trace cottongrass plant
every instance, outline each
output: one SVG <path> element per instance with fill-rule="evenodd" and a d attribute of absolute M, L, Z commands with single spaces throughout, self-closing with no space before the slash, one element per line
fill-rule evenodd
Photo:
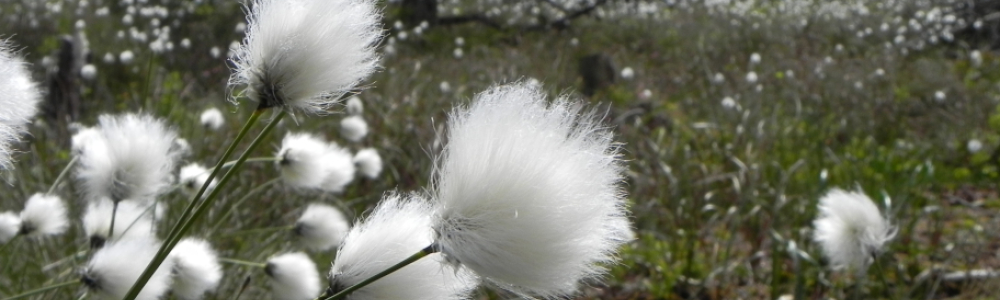
<path fill-rule="evenodd" d="M 217 288 L 223 276 L 222 269 L 218 261 L 218 256 L 207 241 L 201 239 L 187 238 L 180 241 L 170 254 L 169 259 L 173 261 L 173 285 L 171 289 L 173 295 L 183 300 L 201 300 L 206 293 L 213 291 Z"/>
<path fill-rule="evenodd" d="M 335 293 L 359 283 L 423 248 L 432 242 L 433 233 L 430 227 L 433 208 L 430 203 L 415 197 L 388 194 L 380 203 L 369 217 L 355 226 L 346 237 L 343 245 L 339 250 L 329 275 L 329 286 L 328 293 Z M 478 285 L 478 280 L 468 270 L 447 268 L 443 264 L 443 257 L 437 253 L 409 265 L 371 284 L 352 293 L 344 299 L 359 300 L 392 299 L 423 299 L 428 300 L 467 299 L 470 292 Z"/>
<path fill-rule="evenodd" d="M 327 251 L 340 244 L 344 237 L 350 229 L 350 224 L 341 211 L 334 207 L 325 204 L 313 203 L 308 206 L 295 224 L 294 231 L 299 241 L 312 251 Z"/>
<path fill-rule="evenodd" d="M 219 109 L 213 107 L 205 110 L 200 116 L 200 121 L 202 125 L 206 128 L 213 130 L 217 130 L 221 129 L 225 122 L 224 117 L 222 113 Z"/>
<path fill-rule="evenodd" d="M 194 196 L 200 188 L 208 182 L 210 171 L 208 170 L 200 164 L 196 163 L 192 163 L 182 167 L 179 171 L 178 176 L 178 182 L 183 193 L 189 196 Z M 217 184 L 217 180 L 212 180 L 212 182 L 207 185 L 207 191 L 213 190 Z"/>
<path fill-rule="evenodd" d="M 89 202 L 82 218 L 83 228 L 92 248 L 102 248 L 106 242 L 125 239 L 144 238 L 151 238 L 155 232 L 156 224 L 154 220 L 157 207 L 130 200 L 119 201 L 116 212 L 114 209 L 114 203 L 108 198 Z M 117 224 L 111 233 L 111 225 L 113 212 Z M 158 211 L 162 213 L 162 208 Z"/>
<path fill-rule="evenodd" d="M 605 272 L 604 264 L 615 262 L 618 248 L 629 239 L 630 228 L 621 184 L 623 167 L 611 131 L 601 126 L 594 112 L 582 112 L 580 104 L 563 97 L 548 105 L 539 85 L 516 83 L 490 89 L 476 96 L 470 107 L 456 109 L 449 118 L 448 143 L 438 161 L 433 186 L 434 216 L 433 225 L 437 245 L 450 262 L 467 267 L 492 284 L 521 295 L 544 298 L 559 298 L 574 294 L 584 280 L 597 278 Z"/>
<path fill-rule="evenodd" d="M 359 115 L 350 115 L 341 120 L 340 125 L 340 132 L 342 137 L 352 142 L 358 142 L 368 135 L 368 126 L 365 120 Z"/>
<path fill-rule="evenodd" d="M 863 274 L 876 255 L 881 252 L 885 244 L 895 236 L 896 230 L 883 216 L 872 200 L 861 192 L 846 191 L 834 188 L 819 200 L 819 216 L 814 221 L 813 239 L 820 245 L 824 255 L 835 269 L 852 269 Z"/>
<path fill-rule="evenodd" d="M 143 271 L 147 263 L 156 254 L 159 244 L 154 238 L 142 238 L 122 239 L 109 244 L 94 253 L 83 272 L 81 280 L 89 289 L 92 293 L 102 299 L 115 300 L 122 299 Z M 172 281 L 171 269 L 172 261 L 168 261 L 160 266 L 135 299 L 144 300 L 157 300 L 164 296 L 169 289 Z"/>
<path fill-rule="evenodd" d="M 21 220 L 18 214 L 8 211 L 0 213 L 0 244 L 5 244 L 11 240 L 18 235 L 21 229 Z"/>
<path fill-rule="evenodd" d="M 69 226 L 67 209 L 63 201 L 59 196 L 40 193 L 36 193 L 30 197 L 20 215 L 21 223 L 21 229 L 20 234 L 31 237 L 35 237 L 57 235 L 64 233 Z"/>
<path fill-rule="evenodd" d="M 307 189 L 316 189 L 334 193 L 341 193 L 347 185 L 353 181 L 355 172 L 355 167 L 352 160 L 353 156 L 347 149 L 342 148 L 333 142 L 328 142 L 314 135 L 305 133 L 288 133 L 283 140 L 281 147 L 276 155 L 278 157 L 277 166 L 281 173 L 281 177 L 285 183 L 293 187 Z"/>
<path fill-rule="evenodd" d="M 309 300 L 313 299 L 320 294 L 321 290 L 320 279 L 319 274 L 314 263 L 305 253 L 299 252 L 295 252 L 277 255 L 270 258 L 266 264 L 265 271 L 269 278 L 272 294 L 275 300 Z"/>
<path fill-rule="evenodd" d="M 37 112 L 37 106 L 41 99 L 41 94 L 36 84 L 32 81 L 24 60 L 14 53 L 13 46 L 7 40 L 0 40 L 0 169 L 9 169 L 13 167 L 11 157 L 14 152 L 10 145 L 17 141 L 24 132 L 26 126 Z"/>
<path fill-rule="evenodd" d="M 376 179 L 381 174 L 383 166 L 382 158 L 375 148 L 365 148 L 358 151 L 354 156 L 353 160 L 360 174 L 370 179 Z"/>

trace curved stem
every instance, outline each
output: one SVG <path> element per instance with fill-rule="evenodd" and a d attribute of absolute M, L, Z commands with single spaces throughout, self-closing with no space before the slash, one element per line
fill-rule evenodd
<path fill-rule="evenodd" d="M 280 157 L 256 157 L 252 158 L 248 158 L 245 162 L 275 162 L 280 161 Z M 222 168 L 227 168 L 231 167 L 237 163 L 237 161 L 229 161 L 222 165 Z"/>
<path fill-rule="evenodd" d="M 50 290 L 56 289 L 72 285 L 79 284 L 79 281 L 69 281 L 61 283 L 40 288 L 32 290 L 13 296 L 3 299 L 6 300 L 10 300 L 26 298 L 34 295 L 46 292 Z"/>
<path fill-rule="evenodd" d="M 432 244 L 412 255 L 406 259 L 373 276 L 368 278 L 361 282 L 339 292 L 334 295 L 326 297 L 321 296 L 319 299 L 326 300 L 343 299 L 351 293 L 368 285 L 398 270 L 431 254 L 438 252 L 437 247 L 433 244 Z"/>
<path fill-rule="evenodd" d="M 265 268 L 267 264 L 263 263 L 260 263 L 247 261 L 243 260 L 228 258 L 223 258 L 221 257 L 217 259 L 220 260 L 218 261 L 225 263 L 235 264 L 252 267 L 261 268 Z"/>
<path fill-rule="evenodd" d="M 47 193 L 51 195 L 59 184 L 65 177 L 68 173 L 68 172 L 75 164 L 78 160 L 78 156 L 73 156 L 73 157 L 60 173 L 50 187 Z"/>
<path fill-rule="evenodd" d="M 184 212 L 172 228 L 165 241 L 140 277 L 138 278 L 124 298 L 127 300 L 134 300 L 153 274 L 169 253 L 175 243 L 171 241 L 179 240 L 186 223 L 190 223 L 190 218 L 199 201 L 215 177 L 221 172 L 223 164 L 233 153 L 241 140 L 243 140 L 251 128 L 263 114 L 264 110 L 255 110 L 250 116 L 244 126 L 231 143 L 217 163 L 215 167 L 196 195 L 192 199 L 189 203 Z M 220 182 L 214 190 L 220 190 L 224 184 Z M 282 113 L 275 119 L 280 119 Z M 253 148 L 247 148 L 248 151 Z"/>

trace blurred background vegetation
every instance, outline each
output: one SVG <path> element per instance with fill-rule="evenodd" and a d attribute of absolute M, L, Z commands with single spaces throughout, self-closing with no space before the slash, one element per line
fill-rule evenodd
<path fill-rule="evenodd" d="M 810 236 L 818 197 L 830 188 L 862 189 L 885 210 L 900 232 L 863 280 L 866 299 L 995 299 L 1000 293 L 997 180 L 1000 175 L 1000 60 L 992 50 L 1000 43 L 996 1 L 897 0 L 893 1 L 755 0 L 590 1 L 408 0 L 386 2 L 382 68 L 360 92 L 371 134 L 359 144 L 338 137 L 340 115 L 287 119 L 256 156 L 272 155 L 286 132 L 313 132 L 352 148 L 376 147 L 387 167 L 379 180 L 358 179 L 343 195 L 303 192 L 276 184 L 251 192 L 279 175 L 271 164 L 250 164 L 194 232 L 211 241 L 221 256 L 259 262 L 274 254 L 299 249 L 287 232 L 247 231 L 291 224 L 308 202 L 325 202 L 343 208 L 351 218 L 362 217 L 387 190 L 419 191 L 428 185 L 432 158 L 444 142 L 438 138 L 450 109 L 493 84 L 522 80 L 540 82 L 553 94 L 572 94 L 607 112 L 605 120 L 624 144 L 629 194 L 637 240 L 627 246 L 605 280 L 589 284 L 579 298 L 610 299 L 773 299 L 783 296 L 804 299 L 844 298 L 856 282 L 850 275 L 830 270 Z M 227 49 L 241 41 L 246 23 L 241 3 L 229 0 L 1 0 L 0 36 L 16 43 L 48 95 L 47 106 L 22 144 L 16 170 L 1 173 L 0 210 L 19 211 L 30 194 L 46 190 L 69 160 L 70 123 L 92 126 L 100 113 L 145 112 L 167 119 L 193 147 L 186 161 L 212 165 L 252 109 L 229 102 Z M 73 184 L 65 184 L 58 192 L 70 202 L 75 225 L 68 235 L 36 240 L 19 240 L 0 249 L 0 297 L 73 278 L 87 258 L 70 256 L 88 245 L 77 220 L 83 207 Z M 262 270 L 228 264 L 222 286 L 208 299 L 231 299 L 250 278 L 244 299 L 270 298 Z M 210 131 L 199 123 L 200 112 L 212 106 L 224 110 L 227 121 L 224 130 Z M 188 199 L 178 192 L 160 199 L 172 208 L 160 230 L 164 235 Z M 84 288 L 66 288 L 37 298 L 69 299 L 83 294 Z M 323 273 L 334 253 L 310 253 Z M 80 76 L 86 64 L 96 69 L 96 76 Z M 481 298 L 510 298 L 484 291 Z"/>

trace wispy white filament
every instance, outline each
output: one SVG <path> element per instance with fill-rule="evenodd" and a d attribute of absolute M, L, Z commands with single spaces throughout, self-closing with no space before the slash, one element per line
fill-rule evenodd
<path fill-rule="evenodd" d="M 431 227 L 432 206 L 421 199 L 388 194 L 370 216 L 351 230 L 339 251 L 330 272 L 329 283 L 333 291 L 339 291 L 358 283 L 429 246 L 433 241 L 433 233 Z M 355 300 L 398 299 L 418 299 L 429 300 L 466 299 L 468 295 L 476 286 L 478 281 L 467 269 L 455 269 L 444 264 L 442 254 L 431 254 L 373 283 L 350 294 L 346 299 Z"/>
<path fill-rule="evenodd" d="M 16 213 L 7 211 L 0 213 L 0 244 L 5 244 L 13 238 L 18 235 L 21 229 L 21 222 L 20 217 Z"/>
<path fill-rule="evenodd" d="M 207 292 L 214 291 L 221 281 L 223 274 L 216 253 L 208 242 L 202 239 L 186 238 L 178 243 L 170 253 L 169 258 L 174 261 L 173 272 L 174 276 L 172 293 L 182 300 L 201 300 Z"/>
<path fill-rule="evenodd" d="M 31 79 L 31 74 L 26 67 L 26 63 L 18 56 L 13 53 L 12 46 L 5 40 L 0 39 L 0 169 L 10 169 L 12 165 L 11 156 L 13 152 L 10 145 L 17 141 L 25 130 L 25 126 L 36 113 L 41 96 L 39 89 Z"/>
<path fill-rule="evenodd" d="M 65 205 L 61 198 L 55 195 L 48 195 L 41 193 L 36 193 L 28 199 L 23 210 L 20 215 L 22 226 L 22 234 L 29 236 L 60 235 L 69 227 L 69 222 Z"/>
<path fill-rule="evenodd" d="M 382 171 L 383 165 L 381 157 L 375 148 L 366 148 L 358 151 L 355 155 L 353 160 L 361 174 L 371 179 L 374 179 L 378 177 Z"/>
<path fill-rule="evenodd" d="M 520 83 L 492 88 L 476 96 L 470 107 L 457 109 L 449 116 L 448 143 L 438 161 L 433 189 L 436 211 L 433 225 L 437 242 L 450 261 L 464 265 L 495 285 L 523 295 L 544 298 L 560 298 L 575 293 L 582 280 L 598 277 L 605 271 L 603 264 L 614 262 L 619 246 L 628 240 L 631 231 L 621 190 L 622 168 L 612 133 L 599 125 L 594 113 L 582 113 L 580 104 L 561 98 L 548 105 L 540 86 Z"/>
<path fill-rule="evenodd" d="M 95 140 L 83 147 L 76 176 L 81 183 L 87 199 L 92 200 L 108 197 L 115 201 L 119 201 L 127 199 L 145 201 L 150 201 L 157 195 L 169 189 L 175 162 L 180 154 L 173 145 L 176 137 L 175 131 L 167 126 L 163 121 L 147 115 L 124 114 L 116 116 L 108 115 L 99 116 L 99 124 L 103 145 Z"/>
<path fill-rule="evenodd" d="M 380 21 L 381 13 L 373 0 L 343 0 L 339 1 L 317 0 L 284 1 L 278 0 L 253 0 L 250 5 L 248 20 L 249 26 L 244 43 L 236 50 L 233 58 L 235 69 L 230 81 L 230 85 L 247 85 L 245 93 L 251 100 L 261 102 L 264 107 L 278 106 L 296 109 L 311 113 L 320 113 L 333 104 L 344 94 L 353 89 L 376 69 L 378 58 L 375 47 L 382 34 Z"/>
<path fill-rule="evenodd" d="M 222 113 L 219 109 L 213 107 L 203 111 L 200 117 L 200 121 L 203 126 L 212 130 L 217 130 L 221 129 L 224 124 L 224 117 Z"/>
<path fill-rule="evenodd" d="M 129 200 L 119 201 L 115 217 L 115 225 L 112 240 L 140 238 L 147 238 L 152 237 L 155 230 L 154 218 L 158 209 L 155 205 L 137 202 Z M 83 224 L 86 235 L 94 243 L 102 243 L 109 240 L 108 235 L 111 223 L 113 207 L 113 203 L 110 199 L 104 198 L 96 201 L 90 201 L 83 216 Z"/>
<path fill-rule="evenodd" d="M 295 225 L 295 232 L 306 247 L 313 251 L 327 251 L 340 243 L 350 228 L 350 224 L 340 210 L 326 204 L 313 203 L 307 207 Z"/>
<path fill-rule="evenodd" d="M 357 142 L 364 138 L 368 133 L 368 126 L 365 120 L 360 115 L 351 115 L 353 116 L 348 116 L 341 120 L 340 127 L 341 136 L 350 141 Z"/>
<path fill-rule="evenodd" d="M 272 257 L 267 261 L 266 268 L 267 275 L 269 275 L 272 294 L 275 300 L 310 300 L 320 295 L 321 290 L 319 274 L 314 263 L 306 254 L 299 252 L 293 252 L 279 255 Z"/>
<path fill-rule="evenodd" d="M 814 222 L 815 231 L 812 238 L 819 243 L 824 254 L 836 269 L 851 268 L 857 270 L 861 270 L 867 267 L 872 257 L 880 252 L 885 243 L 893 238 L 896 230 L 884 219 L 879 210 L 869 197 L 860 192 L 852 192 L 834 188 L 821 198 L 819 202 L 819 215 Z"/>
<path fill-rule="evenodd" d="M 281 176 L 284 182 L 294 187 L 309 189 L 317 189 L 335 193 L 341 193 L 345 186 L 353 181 L 355 170 L 352 154 L 347 150 L 340 147 L 334 143 L 329 143 L 319 137 L 303 133 L 290 133 L 282 140 L 282 146 L 277 154 L 279 161 L 277 165 L 281 172 Z"/>
<path fill-rule="evenodd" d="M 82 282 L 89 287 L 92 293 L 102 299 L 113 300 L 122 299 L 155 255 L 159 247 L 159 242 L 151 238 L 136 238 L 119 240 L 109 244 L 94 253 L 83 273 Z M 137 300 L 159 300 L 167 291 L 171 283 L 171 268 L 174 262 L 168 257 L 157 269 L 138 295 Z"/>

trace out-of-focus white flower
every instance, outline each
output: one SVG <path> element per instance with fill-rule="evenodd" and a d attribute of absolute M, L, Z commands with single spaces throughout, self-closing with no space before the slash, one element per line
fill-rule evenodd
<path fill-rule="evenodd" d="M 488 281 L 516 293 L 544 298 L 564 297 L 575 293 L 581 281 L 596 278 L 605 271 L 603 264 L 615 261 L 615 254 L 632 232 L 626 214 L 624 194 L 620 187 L 623 169 L 611 131 L 599 124 L 593 112 L 581 112 L 581 105 L 563 97 L 548 105 L 540 87 L 521 84 L 512 84 L 492 88 L 476 96 L 470 107 L 457 109 L 449 117 L 447 145 L 439 158 L 432 192 L 436 210 L 433 227 L 440 250 L 449 260 L 466 266 Z"/>
<path fill-rule="evenodd" d="M 321 290 L 321 286 L 319 274 L 314 263 L 306 254 L 299 252 L 278 255 L 270 258 L 266 264 L 265 272 L 269 276 L 272 294 L 275 300 L 310 300 L 320 295 Z"/>
<path fill-rule="evenodd" d="M 439 89 L 441 92 L 442 93 L 446 94 L 451 92 L 452 89 L 448 81 L 442 81 L 439 85 Z"/>
<path fill-rule="evenodd" d="M 190 196 L 195 195 L 209 178 L 211 172 L 198 163 L 191 163 L 181 168 L 178 176 L 178 180 L 184 193 Z M 213 179 L 205 192 L 209 192 L 213 190 L 217 184 L 217 180 Z"/>
<path fill-rule="evenodd" d="M 939 90 L 934 93 L 934 99 L 939 102 L 942 102 L 946 100 L 946 95 L 944 91 L 940 90 Z"/>
<path fill-rule="evenodd" d="M 635 75 L 634 70 L 630 67 L 625 67 L 621 72 L 621 77 L 625 80 L 631 80 L 633 79 Z"/>
<path fill-rule="evenodd" d="M 313 203 L 308 206 L 296 223 L 294 231 L 304 245 L 309 249 L 313 251 L 326 251 L 339 244 L 350 228 L 350 225 L 340 210 L 328 205 Z"/>
<path fill-rule="evenodd" d="M 93 81 L 96 77 L 97 75 L 97 71 L 96 67 L 92 64 L 85 64 L 85 65 L 81 67 L 80 72 L 81 77 L 85 80 L 89 81 Z"/>
<path fill-rule="evenodd" d="M 380 21 L 381 15 L 373 0 L 349 0 L 341 1 L 311 0 L 299 1 L 253 0 L 249 12 L 249 26 L 243 45 L 237 49 L 233 58 L 235 70 L 230 80 L 231 85 L 248 85 L 244 92 L 251 100 L 259 102 L 261 107 L 279 107 L 295 109 L 311 113 L 320 113 L 374 72 L 378 64 L 375 47 L 382 34 Z"/>
<path fill-rule="evenodd" d="M 11 157 L 14 152 L 11 148 L 11 144 L 18 141 L 26 126 L 37 112 L 37 106 L 42 96 L 37 86 L 31 79 L 31 74 L 26 67 L 24 60 L 13 53 L 12 46 L 5 40 L 0 40 L 0 169 L 8 169 L 13 167 Z"/>
<path fill-rule="evenodd" d="M 383 199 L 369 217 L 351 230 L 339 251 L 329 275 L 329 286 L 331 291 L 337 292 L 356 284 L 423 249 L 433 242 L 433 233 L 430 226 L 433 210 L 429 203 L 417 198 L 405 198 L 391 193 Z M 418 299 L 422 300 L 453 299 L 466 299 L 478 282 L 468 270 L 446 268 L 441 254 L 435 253 L 421 259 L 371 284 L 352 293 L 347 299 L 354 300 L 397 299 Z"/>
<path fill-rule="evenodd" d="M 102 59 L 105 64 L 112 64 L 116 61 L 116 57 L 112 54 L 110 53 L 106 53 L 103 57 L 103 59 Z"/>
<path fill-rule="evenodd" d="M 721 105 L 726 109 L 735 109 L 740 105 L 731 97 L 727 96 L 721 101 Z"/>
<path fill-rule="evenodd" d="M 107 197 L 116 202 L 127 199 L 139 201 L 150 201 L 159 194 L 169 189 L 175 162 L 180 155 L 173 147 L 176 133 L 162 121 L 147 115 L 126 114 L 117 116 L 103 115 L 99 118 L 99 128 L 103 142 L 92 141 L 82 149 L 76 176 L 81 183 L 86 199 L 93 200 Z"/>
<path fill-rule="evenodd" d="M 126 50 L 119 54 L 119 60 L 122 64 L 127 65 L 131 64 L 134 61 L 135 57 L 132 51 L 128 50 Z"/>
<path fill-rule="evenodd" d="M 177 153 L 178 156 L 182 158 L 191 155 L 192 149 L 189 143 L 186 139 L 177 137 L 174 141 L 173 148 L 172 146 L 171 151 Z"/>
<path fill-rule="evenodd" d="M 200 117 L 200 121 L 203 126 L 212 130 L 217 130 L 221 129 L 224 124 L 225 120 L 222 112 L 218 109 L 213 107 L 203 111 Z"/>
<path fill-rule="evenodd" d="M 462 48 L 455 48 L 453 52 L 453 56 L 457 59 L 460 59 L 464 57 L 464 52 Z"/>
<path fill-rule="evenodd" d="M 639 94 L 639 98 L 643 100 L 647 100 L 651 98 L 652 97 L 652 93 L 649 89 L 645 89 Z"/>
<path fill-rule="evenodd" d="M 725 76 L 721 73 L 717 73 L 711 78 L 712 83 L 719 84 L 724 83 L 725 81 Z"/>
<path fill-rule="evenodd" d="M 972 50 L 970 54 L 970 60 L 973 66 L 978 67 L 982 66 L 983 60 L 982 53 L 978 50 Z"/>
<path fill-rule="evenodd" d="M 359 115 L 350 115 L 341 120 L 340 125 L 340 130 L 342 137 L 353 142 L 357 142 L 364 138 L 368 133 L 368 126 L 366 121 Z"/>
<path fill-rule="evenodd" d="M 29 198 L 25 205 L 24 210 L 20 213 L 21 224 L 21 233 L 30 236 L 58 235 L 63 233 L 69 226 L 68 213 L 64 203 L 60 197 L 56 195 L 48 195 L 41 193 L 36 193 Z"/>
<path fill-rule="evenodd" d="M 746 77 L 746 81 L 749 83 L 756 83 L 758 80 L 758 76 L 756 72 L 752 71 L 751 71 L 747 73 Z"/>
<path fill-rule="evenodd" d="M 94 253 L 83 272 L 81 281 L 88 287 L 93 294 L 105 299 L 122 299 L 141 274 L 157 252 L 160 244 L 154 238 L 145 238 L 123 239 L 109 244 Z M 165 295 L 171 285 L 171 267 L 174 263 L 168 258 L 157 269 L 138 295 L 137 300 L 156 300 Z"/>
<path fill-rule="evenodd" d="M 0 213 L 0 244 L 6 243 L 19 234 L 21 227 L 21 222 L 20 217 L 16 213 L 7 211 Z"/>
<path fill-rule="evenodd" d="M 819 243 L 824 254 L 836 269 L 849 268 L 859 269 L 867 267 L 872 257 L 880 252 L 884 244 L 895 236 L 895 229 L 883 218 L 878 209 L 869 197 L 859 192 L 850 192 L 839 189 L 833 189 L 821 198 L 819 202 L 819 215 L 813 224 L 815 228 L 813 239 Z"/>
<path fill-rule="evenodd" d="M 202 299 L 205 293 L 215 290 L 222 278 L 222 269 L 218 261 L 217 255 L 208 242 L 202 239 L 186 238 L 180 241 L 171 251 L 168 257 L 174 262 L 173 271 L 174 277 L 172 291 L 178 298 L 185 300 L 197 300 Z"/>
<path fill-rule="evenodd" d="M 381 172 L 383 167 L 383 163 L 381 157 L 375 148 L 366 148 L 358 151 L 355 155 L 353 160 L 361 174 L 368 178 L 373 179 L 377 178 Z"/>
<path fill-rule="evenodd" d="M 118 207 L 115 213 L 115 223 L 114 232 L 110 241 L 140 238 L 149 238 L 155 235 L 155 226 L 154 219 L 163 209 L 153 205 L 141 204 L 128 200 L 118 202 Z M 105 198 L 97 201 L 91 201 L 88 205 L 82 219 L 85 233 L 90 241 L 92 248 L 101 248 L 109 240 L 108 236 L 112 219 L 113 203 L 110 199 Z"/>
<path fill-rule="evenodd" d="M 967 142 L 967 150 L 971 153 L 976 153 L 980 151 L 982 149 L 983 145 L 981 141 L 977 139 L 972 139 Z"/>
<path fill-rule="evenodd" d="M 364 110 L 364 106 L 362 100 L 356 95 L 349 98 L 346 102 L 345 109 L 348 115 L 358 115 L 362 114 Z"/>
<path fill-rule="evenodd" d="M 288 184 L 295 187 L 310 189 L 318 189 L 335 193 L 342 192 L 345 186 L 353 181 L 355 169 L 351 153 L 347 150 L 340 147 L 334 143 L 329 143 L 315 136 L 303 133 L 299 134 L 290 133 L 282 140 L 282 147 L 276 155 L 279 159 L 276 166 L 280 169 L 282 179 Z"/>
<path fill-rule="evenodd" d="M 465 42 L 464 38 L 462 37 L 456 37 L 454 42 L 457 47 L 461 47 L 464 46 Z"/>
<path fill-rule="evenodd" d="M 750 61 L 749 59 L 750 65 L 756 65 L 760 63 L 761 61 L 761 56 L 757 53 L 755 52 L 750 55 Z"/>

